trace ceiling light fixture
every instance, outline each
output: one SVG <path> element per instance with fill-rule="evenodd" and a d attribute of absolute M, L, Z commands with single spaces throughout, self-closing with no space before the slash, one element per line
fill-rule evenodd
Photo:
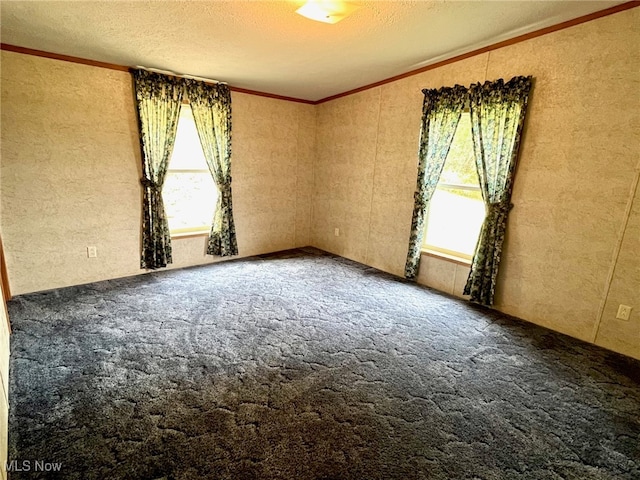
<path fill-rule="evenodd" d="M 309 19 L 330 24 L 334 24 L 345 18 L 360 8 L 360 6 L 349 4 L 343 1 L 317 0 L 309 0 L 295 12 Z"/>

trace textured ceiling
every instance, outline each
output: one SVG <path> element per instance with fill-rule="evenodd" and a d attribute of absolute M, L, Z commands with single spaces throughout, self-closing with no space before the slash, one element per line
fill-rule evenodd
<path fill-rule="evenodd" d="M 525 33 L 568 20 L 624 2 L 610 1 L 357 1 L 362 7 L 351 16 L 335 25 L 314 22 L 294 13 L 302 1 L 13 1 L 1 0 L 2 43 L 124 65 L 140 65 L 226 81 L 233 86 L 309 100 L 316 100 L 356 88 Z"/>

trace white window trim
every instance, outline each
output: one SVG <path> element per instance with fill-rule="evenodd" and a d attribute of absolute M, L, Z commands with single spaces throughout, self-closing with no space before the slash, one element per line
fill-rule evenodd
<path fill-rule="evenodd" d="M 209 173 L 210 175 L 210 170 L 206 169 L 168 169 L 166 174 L 173 173 Z"/>
<path fill-rule="evenodd" d="M 446 253 L 443 251 L 430 249 L 430 248 L 423 247 L 420 252 L 424 255 L 442 259 L 446 261 L 458 264 L 465 266 L 470 266 L 472 262 L 472 258 L 465 258 L 461 257 L 459 253 L 452 254 Z"/>
<path fill-rule="evenodd" d="M 443 183 L 439 182 L 436 187 L 436 189 L 443 188 L 441 189 L 446 189 L 446 188 L 462 190 L 471 191 L 480 191 L 481 189 L 479 185 L 477 186 L 473 185 L 463 184 Z"/>

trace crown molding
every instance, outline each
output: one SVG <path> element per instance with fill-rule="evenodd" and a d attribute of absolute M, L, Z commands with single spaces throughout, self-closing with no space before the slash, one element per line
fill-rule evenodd
<path fill-rule="evenodd" d="M 315 101 L 304 99 L 273 94 L 259 91 L 230 86 L 230 90 L 235 92 L 287 101 L 313 105 L 317 105 L 393 82 L 488 52 L 515 44 L 594 20 L 640 6 L 640 0 L 634 0 L 551 26 L 547 27 L 503 41 L 499 42 L 444 60 L 401 74 Z M 113 70 L 128 72 L 132 67 L 39 50 L 9 44 L 1 43 L 0 48 L 2 50 L 47 58 Z"/>

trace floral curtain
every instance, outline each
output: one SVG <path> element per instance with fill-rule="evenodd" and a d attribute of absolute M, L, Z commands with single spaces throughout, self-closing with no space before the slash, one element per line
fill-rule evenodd
<path fill-rule="evenodd" d="M 134 82 L 139 123 L 140 139 L 142 155 L 142 175 L 141 182 L 143 190 L 142 246 L 141 269 L 156 269 L 161 268 L 172 262 L 172 253 L 169 229 L 162 197 L 162 190 L 170 157 L 173 150 L 184 87 L 181 79 L 137 69 L 132 71 Z"/>
<path fill-rule="evenodd" d="M 464 294 L 471 296 L 471 300 L 487 306 L 493 305 L 496 282 L 509 212 L 513 206 L 510 201 L 519 146 L 532 79 L 531 77 L 515 77 L 506 83 L 502 80 L 472 85 L 469 90 L 470 110 L 475 159 L 482 193 L 486 209 L 486 216 L 478 240 Z"/>
<path fill-rule="evenodd" d="M 218 199 L 208 242 L 207 255 L 230 256 L 238 254 L 238 250 L 232 209 L 231 144 L 231 97 L 229 87 L 223 84 L 209 84 L 194 80 L 186 80 L 186 88 L 194 119 L 205 157 L 214 180 L 219 190 Z"/>
<path fill-rule="evenodd" d="M 445 87 L 438 89 L 423 89 L 424 97 L 419 152 L 418 175 L 416 191 L 408 254 L 405 269 L 405 277 L 411 279 L 417 276 L 424 230 L 424 222 L 429 202 L 434 192 L 438 182 L 466 101 L 466 89 L 459 85 L 452 87 Z"/>

